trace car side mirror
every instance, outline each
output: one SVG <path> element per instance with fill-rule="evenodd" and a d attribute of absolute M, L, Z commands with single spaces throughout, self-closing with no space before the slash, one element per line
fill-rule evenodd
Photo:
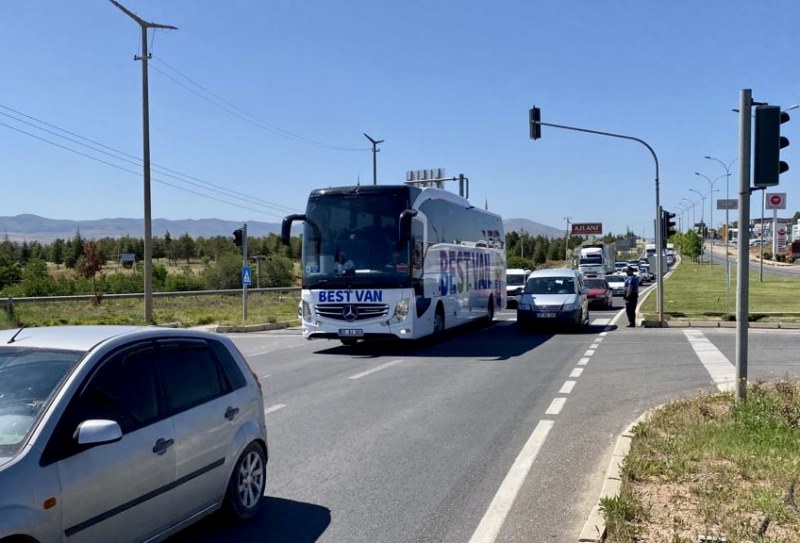
<path fill-rule="evenodd" d="M 116 421 L 101 419 L 87 420 L 79 424 L 76 430 L 75 437 L 78 444 L 83 445 L 95 445 L 115 442 L 121 440 L 122 436 L 122 432 L 119 425 Z"/>

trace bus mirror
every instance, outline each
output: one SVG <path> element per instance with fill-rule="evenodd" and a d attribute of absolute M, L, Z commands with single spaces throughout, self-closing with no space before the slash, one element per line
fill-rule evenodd
<path fill-rule="evenodd" d="M 286 217 L 282 220 L 281 239 L 283 244 L 289 246 L 290 244 L 290 235 L 292 222 L 296 220 L 301 221 L 305 221 L 307 217 L 303 214 L 294 214 Z"/>
<path fill-rule="evenodd" d="M 406 243 L 411 237 L 411 224 L 412 218 L 416 216 L 418 212 L 416 210 L 406 209 L 400 214 L 399 229 L 399 234 L 398 239 L 399 243 Z"/>

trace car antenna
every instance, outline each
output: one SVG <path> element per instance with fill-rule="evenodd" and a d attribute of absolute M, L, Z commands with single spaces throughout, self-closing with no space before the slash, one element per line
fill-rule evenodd
<path fill-rule="evenodd" d="M 26 326 L 27 325 L 22 325 L 18 331 L 11 337 L 7 343 L 8 344 L 12 344 L 15 340 L 15 339 L 22 331 Z"/>

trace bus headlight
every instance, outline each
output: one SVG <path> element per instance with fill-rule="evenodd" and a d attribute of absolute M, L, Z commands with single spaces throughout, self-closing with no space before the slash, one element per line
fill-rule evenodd
<path fill-rule="evenodd" d="M 302 312 L 303 320 L 308 321 L 310 322 L 311 318 L 311 312 L 309 304 L 305 301 L 302 301 Z"/>
<path fill-rule="evenodd" d="M 409 298 L 404 298 L 399 300 L 395 306 L 395 316 L 399 320 L 403 320 L 407 315 L 409 310 L 410 302 Z"/>

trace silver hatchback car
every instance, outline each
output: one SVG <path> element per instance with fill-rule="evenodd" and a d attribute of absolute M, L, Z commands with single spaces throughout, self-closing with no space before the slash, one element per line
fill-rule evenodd
<path fill-rule="evenodd" d="M 249 518 L 258 512 L 265 489 L 268 452 L 263 400 L 259 382 L 234 344 L 227 337 L 201 332 L 150 327 L 95 326 L 64 326 L 0 331 L 0 541 L 51 542 L 159 541 L 223 506 L 238 518 Z"/>

